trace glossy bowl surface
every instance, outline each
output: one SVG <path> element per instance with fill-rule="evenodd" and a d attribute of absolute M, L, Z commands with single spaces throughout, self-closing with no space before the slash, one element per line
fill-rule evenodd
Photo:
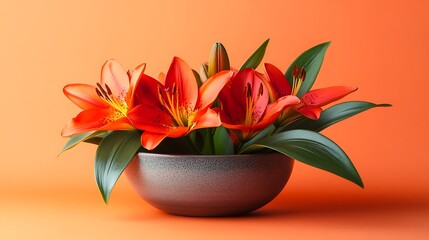
<path fill-rule="evenodd" d="M 267 204 L 279 194 L 289 179 L 293 166 L 294 160 L 281 154 L 274 153 L 266 154 L 232 155 L 170 155 L 146 153 L 139 153 L 130 163 L 125 171 L 133 186 L 140 196 L 155 207 L 168 213 L 187 216 L 219 216 L 242 215 L 258 209 Z"/>

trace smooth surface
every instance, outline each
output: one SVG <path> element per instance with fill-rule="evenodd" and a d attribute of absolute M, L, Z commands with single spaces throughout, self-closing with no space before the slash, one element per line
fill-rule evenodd
<path fill-rule="evenodd" d="M 165 212 L 177 215 L 201 217 L 214 217 L 243 215 L 263 207 L 273 199 L 281 192 L 288 180 L 293 168 L 294 160 L 281 154 L 225 155 L 174 155 L 139 153 L 126 168 L 125 173 L 133 186 L 140 196 L 153 206 Z"/>
<path fill-rule="evenodd" d="M 1 85 L 0 152 L 0 239 L 126 239 L 215 239 L 428 239 L 429 231 L 428 199 L 429 195 L 428 119 L 427 90 L 429 86 L 429 65 L 428 2 L 419 0 L 363 1 L 310 0 L 254 1 L 144 1 L 139 0 L 115 1 L 0 0 L 0 81 Z M 300 52 L 321 42 L 332 40 L 315 87 L 350 85 L 359 87 L 358 91 L 348 96 L 346 100 L 363 100 L 392 103 L 394 107 L 387 109 L 375 109 L 333 126 L 322 133 L 339 143 L 354 162 L 365 183 L 365 190 L 330 174 L 296 163 L 287 187 L 272 203 L 261 209 L 261 213 L 246 218 L 194 219 L 167 215 L 149 206 L 137 196 L 124 177 L 114 189 L 109 205 L 105 206 L 96 186 L 93 174 L 95 147 L 84 144 L 56 158 L 65 141 L 59 133 L 67 121 L 78 113 L 78 109 L 63 96 L 62 87 L 68 83 L 79 82 L 93 84 L 99 80 L 100 68 L 106 59 L 115 58 L 127 68 L 132 68 L 142 62 L 147 62 L 147 72 L 155 76 L 161 71 L 166 71 L 174 54 L 180 56 L 195 68 L 208 58 L 212 44 L 222 40 L 231 58 L 231 64 L 238 68 L 267 37 L 271 38 L 265 60 L 284 70 Z"/>

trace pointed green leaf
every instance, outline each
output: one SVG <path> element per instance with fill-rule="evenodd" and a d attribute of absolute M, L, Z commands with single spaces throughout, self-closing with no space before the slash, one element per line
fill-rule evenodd
<path fill-rule="evenodd" d="M 323 111 L 322 112 L 318 120 L 314 120 L 307 118 L 303 118 L 296 121 L 286 126 L 283 130 L 300 129 L 304 129 L 319 132 L 332 125 L 355 115 L 375 107 L 390 107 L 390 104 L 376 104 L 368 102 L 360 101 L 351 101 L 349 102 L 344 102 L 333 106 Z"/>
<path fill-rule="evenodd" d="M 245 149 L 251 145 L 272 134 L 275 130 L 275 126 L 271 124 L 252 138 L 247 142 L 243 144 L 239 151 L 241 154 L 241 150 Z"/>
<path fill-rule="evenodd" d="M 216 129 L 213 137 L 214 143 L 214 148 L 215 154 L 220 155 L 234 154 L 234 145 L 232 139 L 230 138 L 230 134 L 228 130 L 221 126 Z"/>
<path fill-rule="evenodd" d="M 140 134 L 136 131 L 113 131 L 102 140 L 96 152 L 95 167 L 95 175 L 97 184 L 105 202 L 108 203 L 111 191 L 113 187 L 124 170 L 129 163 L 138 151 L 141 146 L 140 139 Z"/>
<path fill-rule="evenodd" d="M 284 132 L 267 137 L 256 143 L 248 147 L 244 152 L 257 151 L 263 148 L 267 148 L 281 153 L 309 165 L 332 173 L 344 178 L 362 187 L 364 187 L 363 183 L 356 169 L 349 158 L 339 146 L 326 137 L 316 132 L 304 130 L 293 130 Z"/>
<path fill-rule="evenodd" d="M 298 68 L 304 67 L 306 74 L 305 80 L 303 82 L 297 95 L 299 97 L 310 90 L 315 81 L 321 67 L 325 53 L 327 49 L 331 42 L 327 42 L 318 45 L 309 49 L 300 55 L 290 66 L 286 71 L 285 75 L 291 86 L 292 86 L 292 72 L 295 66 L 300 67 Z"/>
<path fill-rule="evenodd" d="M 249 58 L 240 68 L 240 70 L 247 68 L 252 68 L 256 69 L 258 67 L 262 60 L 265 54 L 266 50 L 268 44 L 270 39 L 267 39 Z"/>
<path fill-rule="evenodd" d="M 89 143 L 97 145 L 99 145 L 101 141 L 109 132 L 105 132 L 105 134 L 103 135 L 98 135 L 92 138 L 90 138 L 86 140 L 84 140 L 85 143 Z"/>
<path fill-rule="evenodd" d="M 230 65 L 228 55 L 226 50 L 224 46 L 219 42 L 213 45 L 210 55 L 208 65 L 208 77 L 210 77 L 221 71 L 226 70 L 230 70 Z"/>
<path fill-rule="evenodd" d="M 89 131 L 91 132 L 87 132 L 75 135 L 69 138 L 68 142 L 65 145 L 61 151 L 59 155 L 64 152 L 74 147 L 80 143 L 83 142 L 87 142 L 97 144 L 96 142 L 91 141 L 91 139 L 96 138 L 98 139 L 103 137 L 106 133 L 106 131 Z"/>

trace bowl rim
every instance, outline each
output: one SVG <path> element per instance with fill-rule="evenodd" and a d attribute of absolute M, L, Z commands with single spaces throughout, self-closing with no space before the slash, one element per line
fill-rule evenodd
<path fill-rule="evenodd" d="M 156 157 L 171 158 L 178 158 L 182 157 L 191 158 L 223 158 L 221 159 L 230 158 L 241 158 L 258 157 L 262 157 L 267 156 L 265 157 L 276 155 L 278 156 L 281 155 L 288 158 L 292 158 L 288 156 L 278 152 L 263 153 L 247 154 L 224 154 L 226 155 L 216 154 L 169 154 L 155 153 L 143 152 L 139 152 L 135 155 L 141 156 L 145 156 L 143 155 Z"/>

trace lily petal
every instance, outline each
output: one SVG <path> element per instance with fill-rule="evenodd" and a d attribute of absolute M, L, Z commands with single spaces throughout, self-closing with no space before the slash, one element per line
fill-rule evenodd
<path fill-rule="evenodd" d="M 264 128 L 273 123 L 276 119 L 281 113 L 282 111 L 288 107 L 296 105 L 300 103 L 301 102 L 299 98 L 295 96 L 291 95 L 287 95 L 280 98 L 275 102 L 268 105 L 264 116 L 258 124 L 258 128 L 260 129 L 261 127 Z"/>
<path fill-rule="evenodd" d="M 152 150 L 158 146 L 166 137 L 177 138 L 184 136 L 188 131 L 187 127 L 183 127 L 179 126 L 179 127 L 172 128 L 171 131 L 166 134 L 147 131 L 143 132 L 141 139 L 142 146 L 149 150 Z"/>
<path fill-rule="evenodd" d="M 134 97 L 133 102 L 134 106 L 141 104 L 149 104 L 158 108 L 162 108 L 161 104 L 159 101 L 159 95 L 158 88 L 163 88 L 163 84 L 162 86 L 157 80 L 145 74 L 142 74 L 136 85 L 134 89 Z"/>
<path fill-rule="evenodd" d="M 95 108 L 82 111 L 66 125 L 61 134 L 61 135 L 65 137 L 74 135 L 85 132 L 97 130 L 128 130 L 134 129 L 129 120 L 125 117 L 121 118 L 117 118 L 114 111 L 108 108 Z"/>
<path fill-rule="evenodd" d="M 252 117 L 254 122 L 258 122 L 263 115 L 269 101 L 269 96 L 266 85 L 265 86 L 264 82 L 254 69 L 250 69 L 245 69 L 239 72 L 236 77 L 236 78 L 240 79 L 238 81 L 242 82 L 242 86 L 243 86 L 242 90 L 249 86 L 251 87 L 252 100 L 255 100 L 252 112 Z M 244 99 L 247 97 L 243 94 Z M 237 92 L 237 90 L 234 91 Z"/>
<path fill-rule="evenodd" d="M 187 108 L 186 109 L 190 108 L 193 110 L 197 102 L 198 96 L 198 87 L 197 82 L 191 69 L 188 64 L 178 57 L 174 57 L 166 76 L 165 81 L 165 88 L 172 89 L 174 85 L 177 87 L 177 91 L 180 93 L 179 98 L 179 102 L 180 106 Z"/>
<path fill-rule="evenodd" d="M 353 92 L 357 90 L 357 88 L 355 87 L 341 86 L 333 86 L 335 87 L 330 87 L 313 90 L 310 91 L 304 94 L 301 99 L 304 104 L 307 105 L 319 106 L 319 107 L 323 106 L 340 99 Z"/>
<path fill-rule="evenodd" d="M 244 133 L 248 133 L 248 132 L 252 131 L 255 125 L 247 126 L 248 125 L 235 124 L 224 122 L 222 122 L 222 126 L 223 126 L 228 129 L 234 130 L 238 130 Z"/>
<path fill-rule="evenodd" d="M 318 106 L 310 105 L 303 105 L 303 106 L 296 109 L 296 111 L 297 111 L 308 118 L 313 119 L 311 120 L 316 120 L 319 118 L 322 111 L 322 108 Z"/>
<path fill-rule="evenodd" d="M 300 103 L 300 99 L 295 96 L 289 95 L 280 98 L 275 102 L 268 105 L 265 111 L 264 115 L 260 121 L 256 123 L 251 125 L 233 124 L 233 122 L 228 122 L 222 121 L 222 126 L 231 130 L 235 130 L 238 137 L 245 138 L 249 138 L 269 125 L 272 124 L 285 108 L 295 105 Z"/>
<path fill-rule="evenodd" d="M 237 105 L 235 106 L 229 106 L 233 109 L 241 108 L 246 111 L 247 106 L 246 102 L 248 97 L 245 89 L 249 87 L 251 88 L 250 92 L 252 101 L 254 101 L 253 106 L 252 112 L 252 116 L 255 122 L 256 122 L 261 118 L 268 103 L 269 99 L 267 89 L 261 78 L 257 75 L 255 69 L 248 68 L 240 71 L 236 74 L 231 82 L 231 88 L 229 94 L 233 94 L 234 101 L 226 104 L 231 105 Z M 228 111 L 229 114 L 234 115 L 239 114 L 236 112 Z M 240 116 L 244 116 L 246 114 L 240 114 Z"/>
<path fill-rule="evenodd" d="M 71 85 L 67 85 L 63 88 L 63 92 L 66 96 L 68 98 L 79 107 L 84 110 L 90 109 L 93 108 L 104 108 L 108 106 L 108 104 L 101 99 L 97 94 L 96 92 L 96 88 L 93 86 L 85 84 L 69 84 Z"/>
<path fill-rule="evenodd" d="M 218 73 L 211 77 L 202 84 L 199 90 L 199 108 L 205 108 L 214 102 L 219 94 L 219 93 L 232 77 L 233 73 L 232 71 L 223 71 Z"/>
<path fill-rule="evenodd" d="M 130 88 L 128 92 L 127 99 L 127 103 L 130 108 L 131 108 L 134 106 L 134 102 L 133 95 L 134 97 L 135 88 L 138 84 L 138 82 L 141 78 L 141 77 L 145 70 L 146 64 L 142 64 L 138 66 L 131 72 L 130 81 Z"/>
<path fill-rule="evenodd" d="M 238 95 L 238 93 L 232 93 L 232 85 L 235 81 L 236 71 L 233 76 L 231 81 L 229 81 L 219 94 L 218 98 L 220 101 L 222 111 L 221 112 L 221 122 L 227 122 L 234 123 L 243 122 L 245 117 L 245 101 L 243 98 L 244 93 L 243 88 Z"/>
<path fill-rule="evenodd" d="M 192 130 L 204 128 L 208 128 L 217 127 L 221 125 L 222 123 L 219 115 L 215 110 L 211 109 L 207 109 L 206 113 L 199 118 Z"/>
<path fill-rule="evenodd" d="M 174 138 L 178 138 L 183 136 L 187 134 L 189 131 L 188 127 L 179 126 L 171 128 L 167 135 L 169 137 Z"/>
<path fill-rule="evenodd" d="M 130 88 L 134 88 L 141 75 L 142 74 L 144 73 L 146 66 L 146 64 L 144 63 L 139 65 L 131 72 L 130 81 Z"/>
<path fill-rule="evenodd" d="M 156 133 L 150 132 L 143 132 L 141 136 L 141 140 L 142 146 L 148 150 L 152 150 L 158 146 L 167 136 L 168 135 Z"/>
<path fill-rule="evenodd" d="M 128 112 L 127 116 L 136 128 L 142 130 L 167 135 L 171 130 L 174 126 L 171 116 L 167 113 L 161 109 L 155 106 L 148 104 L 140 104 Z"/>
<path fill-rule="evenodd" d="M 102 86 L 108 85 L 114 97 L 119 99 L 121 98 L 125 98 L 128 91 L 130 85 L 130 81 L 127 73 L 125 69 L 119 63 L 114 60 L 109 60 L 105 62 L 102 68 L 101 74 L 101 78 L 100 82 Z"/>
<path fill-rule="evenodd" d="M 165 85 L 165 82 L 166 74 L 162 72 L 160 72 L 158 76 L 158 81 L 163 85 Z"/>
<path fill-rule="evenodd" d="M 275 66 L 271 64 L 267 63 L 264 64 L 267 75 L 268 75 L 274 91 L 276 95 L 276 99 L 291 94 L 291 87 L 288 81 L 283 73 Z"/>
<path fill-rule="evenodd" d="M 236 100 L 230 104 L 235 104 L 241 106 L 239 107 L 245 108 L 246 104 L 246 97 L 245 90 L 247 86 L 248 82 L 252 87 L 253 85 L 254 73 L 254 69 L 245 69 L 238 72 L 237 72 L 231 82 L 230 91 L 226 94 L 230 94 Z"/>

